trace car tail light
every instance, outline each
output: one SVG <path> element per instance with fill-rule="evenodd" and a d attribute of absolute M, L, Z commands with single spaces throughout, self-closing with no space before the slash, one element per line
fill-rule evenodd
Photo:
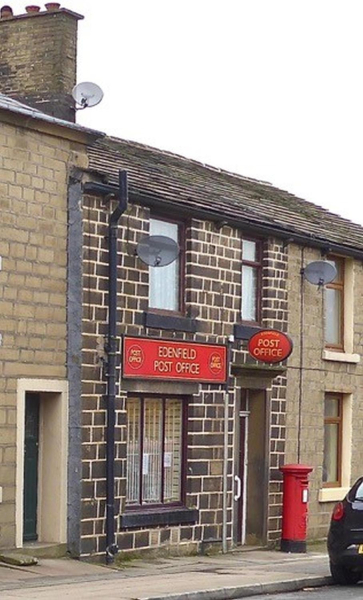
<path fill-rule="evenodd" d="M 333 510 L 332 516 L 332 520 L 336 521 L 340 521 L 344 516 L 345 512 L 344 506 L 342 502 L 338 502 L 340 503 L 337 503 Z"/>

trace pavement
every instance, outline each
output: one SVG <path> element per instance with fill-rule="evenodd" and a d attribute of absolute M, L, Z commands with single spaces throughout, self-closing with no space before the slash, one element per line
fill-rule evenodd
<path fill-rule="evenodd" d="M 108 598 L 122 600 L 229 600 L 254 596 L 261 594 L 289 592 L 301 589 L 323 586 L 331 584 L 327 552 L 313 548 L 305 554 L 290 554 L 272 550 L 258 549 L 234 551 L 224 555 L 177 557 L 127 560 L 119 568 L 64 558 L 40 559 L 37 565 L 20 567 L 0 563 L 0 600 L 20 599 L 35 600 L 47 599 L 88 600 Z"/>

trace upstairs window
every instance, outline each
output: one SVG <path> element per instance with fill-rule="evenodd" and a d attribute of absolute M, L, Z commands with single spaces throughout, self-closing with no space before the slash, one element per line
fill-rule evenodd
<path fill-rule="evenodd" d="M 183 233 L 181 224 L 175 221 L 161 219 L 152 217 L 150 220 L 150 236 L 159 235 L 169 237 L 179 244 L 180 252 L 178 258 L 172 263 L 166 266 L 160 267 L 149 267 L 149 308 L 172 311 L 178 312 L 182 310 L 183 284 L 181 269 L 181 265 L 182 237 Z"/>
<path fill-rule="evenodd" d="M 333 282 L 326 285 L 325 290 L 325 346 L 334 349 L 343 350 L 344 344 L 344 259 L 337 257 L 329 257 L 329 261 L 337 270 L 337 275 Z"/>
<path fill-rule="evenodd" d="M 246 239 L 242 239 L 242 304 L 241 313 L 242 321 L 256 323 L 260 323 L 260 304 L 261 258 L 261 244 L 257 241 Z"/>

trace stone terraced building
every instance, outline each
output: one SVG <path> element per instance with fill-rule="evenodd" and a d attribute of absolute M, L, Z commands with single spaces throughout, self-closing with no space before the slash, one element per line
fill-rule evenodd
<path fill-rule="evenodd" d="M 45 114 L 8 98 L 24 99 L 20 84 L 12 92 L 3 73 L 0 80 L 0 110 L 1 268 L 0 275 L 2 303 L 0 361 L 2 376 L 0 404 L 0 548 L 26 548 L 28 543 L 63 545 L 74 556 L 120 552 L 146 551 L 203 552 L 213 548 L 227 550 L 240 545 L 277 545 L 281 536 L 282 496 L 282 464 L 303 464 L 314 468 L 310 476 L 308 539 L 324 539 L 332 506 L 361 472 L 363 422 L 361 345 L 363 333 L 363 228 L 267 183 L 223 171 L 142 144 L 111 138 L 64 120 L 64 105 L 57 114 L 57 94 L 50 79 Z M 0 27 L 22 29 L 22 44 L 35 26 L 40 41 L 44 19 L 59 24 L 59 35 L 76 35 L 77 14 L 63 9 L 2 18 Z M 253 359 L 248 349 L 249 339 L 261 330 L 272 330 L 288 335 L 294 346 L 288 359 L 270 364 Z M 318 261 L 335 265 L 336 277 L 325 285 L 312 285 L 305 276 L 307 266 Z M 166 237 L 170 240 L 165 252 L 179 251 L 162 267 Z M 29 95 L 27 101 L 36 107 L 39 99 Z"/>

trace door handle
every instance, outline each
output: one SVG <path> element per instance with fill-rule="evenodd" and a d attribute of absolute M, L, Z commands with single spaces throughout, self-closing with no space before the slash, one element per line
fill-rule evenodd
<path fill-rule="evenodd" d="M 237 484 L 237 492 L 234 496 L 234 500 L 236 501 L 240 499 L 241 495 L 241 488 L 242 490 L 241 480 L 239 476 L 235 474 L 234 479 Z"/>

